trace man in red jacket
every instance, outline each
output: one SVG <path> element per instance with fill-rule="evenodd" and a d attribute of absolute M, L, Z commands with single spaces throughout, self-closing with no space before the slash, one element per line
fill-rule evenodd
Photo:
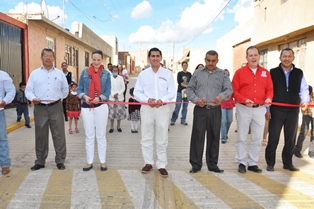
<path fill-rule="evenodd" d="M 246 51 L 247 64 L 236 71 L 232 81 L 234 92 L 233 96 L 237 102 L 236 106 L 237 120 L 237 137 L 236 146 L 237 150 L 235 159 L 239 164 L 238 170 L 241 174 L 246 172 L 246 165 L 248 165 L 248 170 L 259 173 L 263 171 L 257 166 L 257 164 L 259 157 L 265 122 L 265 117 L 266 107 L 269 107 L 273 97 L 273 83 L 270 74 L 267 69 L 264 68 L 259 65 L 260 55 L 259 50 L 254 46 L 250 46 Z M 249 147 L 248 159 L 246 158 L 247 140 L 249 129 L 250 126 L 252 137 Z"/>

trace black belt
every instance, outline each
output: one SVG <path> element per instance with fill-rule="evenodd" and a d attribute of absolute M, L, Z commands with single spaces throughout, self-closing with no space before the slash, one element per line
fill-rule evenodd
<path fill-rule="evenodd" d="M 60 99 L 54 102 L 45 104 L 46 103 L 39 103 L 36 105 L 43 106 L 52 106 L 60 102 L 61 100 Z"/>
<path fill-rule="evenodd" d="M 255 108 L 265 105 L 263 104 L 254 104 L 250 107 Z M 246 106 L 246 104 L 242 103 L 241 104 Z"/>
<path fill-rule="evenodd" d="M 211 109 L 212 109 L 220 107 L 220 105 L 206 105 L 202 108 Z"/>

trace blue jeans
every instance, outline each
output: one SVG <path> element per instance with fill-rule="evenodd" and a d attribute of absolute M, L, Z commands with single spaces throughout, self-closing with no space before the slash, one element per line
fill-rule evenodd
<path fill-rule="evenodd" d="M 8 140 L 6 132 L 6 122 L 4 110 L 0 110 L 0 167 L 10 167 L 11 165 L 11 160 L 9 156 L 9 149 Z"/>
<path fill-rule="evenodd" d="M 228 138 L 228 132 L 233 119 L 233 108 L 221 108 L 222 112 L 221 129 L 221 141 L 226 141 Z"/>
<path fill-rule="evenodd" d="M 177 120 L 181 106 L 181 105 L 182 104 L 182 108 L 181 117 L 182 115 L 181 119 L 181 123 L 185 123 L 186 121 L 187 110 L 188 104 L 188 99 L 186 98 L 182 99 L 182 93 L 177 92 L 177 95 L 176 102 L 179 102 L 181 103 L 178 103 L 176 105 L 174 111 L 172 115 L 171 122 L 175 122 Z M 181 102 L 184 102 L 183 105 Z"/>

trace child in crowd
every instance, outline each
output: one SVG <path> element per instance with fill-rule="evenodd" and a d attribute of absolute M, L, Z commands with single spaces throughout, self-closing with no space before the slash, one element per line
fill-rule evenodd
<path fill-rule="evenodd" d="M 67 115 L 69 119 L 69 134 L 73 134 L 72 127 L 72 121 L 74 117 L 75 128 L 75 132 L 79 134 L 79 130 L 77 126 L 78 124 L 78 119 L 80 115 L 81 107 L 81 102 L 77 94 L 77 84 L 73 82 L 70 86 L 70 92 L 67 98 L 66 99 L 66 105 Z"/>
<path fill-rule="evenodd" d="M 140 116 L 140 111 L 141 105 L 139 104 L 137 105 L 129 104 L 128 107 L 129 114 L 128 119 L 131 123 L 131 133 L 138 133 L 138 125 L 141 117 Z M 131 96 L 129 99 L 129 102 L 138 102 L 138 101 L 134 99 L 134 95 L 133 94 L 134 90 L 133 86 L 129 91 L 129 92 Z"/>
<path fill-rule="evenodd" d="M 17 122 L 20 122 L 21 120 L 22 114 L 24 114 L 25 124 L 25 125 L 27 128 L 31 128 L 30 124 L 30 120 L 28 106 L 32 105 L 31 104 L 31 102 L 27 100 L 27 99 L 25 96 L 25 92 L 26 84 L 25 82 L 21 82 L 19 85 L 19 89 L 16 92 L 16 99 L 18 103 L 16 107 L 17 115 Z"/>

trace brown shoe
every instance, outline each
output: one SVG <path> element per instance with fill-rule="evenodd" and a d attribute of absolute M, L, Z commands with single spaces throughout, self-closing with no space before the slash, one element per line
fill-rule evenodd
<path fill-rule="evenodd" d="M 2 170 L 2 174 L 4 175 L 9 173 L 10 171 L 10 167 L 3 167 Z"/>
<path fill-rule="evenodd" d="M 161 177 L 165 178 L 168 177 L 168 173 L 166 169 L 165 168 L 162 168 L 158 169 L 158 171 L 161 176 Z"/>
<path fill-rule="evenodd" d="M 152 169 L 153 168 L 151 164 L 146 164 L 142 169 L 142 173 L 146 174 L 150 172 Z"/>

